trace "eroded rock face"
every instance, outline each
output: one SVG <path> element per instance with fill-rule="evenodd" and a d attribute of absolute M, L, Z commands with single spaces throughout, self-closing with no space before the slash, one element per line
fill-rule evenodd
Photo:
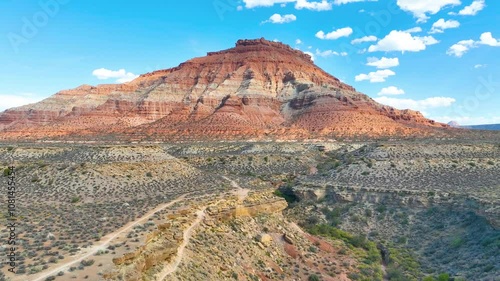
<path fill-rule="evenodd" d="M 0 114 L 0 127 L 3 139 L 28 138 L 70 138 L 76 136 L 86 138 L 114 133 L 126 139 L 219 138 L 260 138 L 264 137 L 287 138 L 306 138 L 312 136 L 352 136 L 356 135 L 375 136 L 429 134 L 432 127 L 447 127 L 425 118 L 419 113 L 407 110 L 403 111 L 381 105 L 316 66 L 308 55 L 287 45 L 262 39 L 252 40 L 239 40 L 234 48 L 210 53 L 206 56 L 192 59 L 174 68 L 147 73 L 128 83 L 92 86 L 84 85 L 74 89 L 62 91 L 38 103 L 10 109 Z"/>

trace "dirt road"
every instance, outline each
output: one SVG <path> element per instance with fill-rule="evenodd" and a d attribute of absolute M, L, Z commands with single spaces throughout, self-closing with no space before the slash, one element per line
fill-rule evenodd
<path fill-rule="evenodd" d="M 131 222 L 114 232 L 102 237 L 100 242 L 93 246 L 85 252 L 71 258 L 58 265 L 54 268 L 49 268 L 47 272 L 42 272 L 37 275 L 30 276 L 31 281 L 38 281 L 45 280 L 47 277 L 55 275 L 61 271 L 65 271 L 71 266 L 75 265 L 79 263 L 83 260 L 88 258 L 92 256 L 100 250 L 104 250 L 109 246 L 110 242 L 120 235 L 128 231 L 140 223 L 147 220 L 157 212 L 162 210 L 180 201 L 184 200 L 185 194 L 172 201 L 168 203 L 163 204 L 154 209 L 150 211 L 140 218 Z M 21 276 L 18 278 L 13 278 L 12 281 L 25 281 L 27 276 Z"/>

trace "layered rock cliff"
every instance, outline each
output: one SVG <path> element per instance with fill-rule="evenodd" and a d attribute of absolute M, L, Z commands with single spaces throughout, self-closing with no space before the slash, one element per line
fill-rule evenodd
<path fill-rule="evenodd" d="M 174 68 L 147 73 L 128 83 L 115 85 L 81 86 L 72 90 L 62 91 L 38 103 L 7 110 L 0 115 L 0 132 L 3 139 L 28 138 L 68 138 L 102 136 L 112 133 L 127 139 L 218 138 L 259 138 L 271 136 L 277 138 L 297 138 L 315 136 L 388 136 L 417 134 L 424 135 L 432 133 L 432 128 L 447 126 L 424 118 L 420 113 L 407 110 L 403 111 L 379 104 L 316 66 L 309 55 L 281 43 L 259 40 L 239 40 L 233 48 L 217 52 L 211 52 L 206 56 L 189 60 Z"/>

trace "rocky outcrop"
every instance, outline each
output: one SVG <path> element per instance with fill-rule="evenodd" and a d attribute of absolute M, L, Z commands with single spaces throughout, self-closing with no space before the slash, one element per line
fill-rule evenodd
<path fill-rule="evenodd" d="M 268 215 L 281 212 L 289 206 L 284 199 L 268 193 L 259 193 L 253 195 L 242 203 L 239 203 L 235 201 L 230 202 L 226 202 L 226 204 L 220 204 L 215 207 L 211 207 L 207 209 L 207 213 L 212 220 L 225 221 L 240 217 L 254 217 L 260 215 Z"/>
<path fill-rule="evenodd" d="M 153 139 L 164 140 L 175 139 L 254 138 L 280 138 L 284 139 L 329 136 L 423 136 L 440 133 L 433 129 L 447 126 L 427 119 L 417 112 L 383 106 L 316 66 L 308 55 L 285 44 L 258 39 L 254 40 L 238 40 L 234 48 L 210 53 L 206 56 L 192 59 L 173 68 L 147 73 L 128 83 L 121 84 L 83 85 L 74 89 L 62 91 L 38 103 L 10 109 L 0 114 L 0 136 L 4 139 L 76 138 L 105 137 L 111 133 L 118 137 L 130 140 Z"/>
<path fill-rule="evenodd" d="M 293 195 L 299 200 L 311 201 L 315 202 L 325 200 L 334 203 L 347 203 L 349 202 L 379 204 L 397 206 L 406 206 L 414 208 L 427 208 L 438 205 L 451 206 L 455 209 L 469 210 L 487 219 L 490 224 L 498 230 L 500 227 L 500 210 L 495 202 L 490 202 L 483 199 L 475 198 L 468 196 L 455 194 L 447 192 L 433 192 L 413 190 L 400 190 L 376 188 L 351 187 L 341 186 L 301 186 L 299 185 L 292 188 Z"/>

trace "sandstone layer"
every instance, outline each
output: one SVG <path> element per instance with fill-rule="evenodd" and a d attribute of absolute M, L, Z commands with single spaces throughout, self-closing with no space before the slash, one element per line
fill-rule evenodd
<path fill-rule="evenodd" d="M 331 136 L 365 136 L 369 137 L 390 136 L 428 135 L 443 133 L 439 128 L 449 127 L 425 118 L 421 113 L 409 110 L 398 110 L 387 106 L 383 106 L 316 66 L 308 55 L 285 44 L 258 39 L 254 40 L 239 40 L 234 48 L 210 53 L 206 56 L 192 59 L 174 68 L 147 73 L 128 83 L 92 86 L 84 85 L 71 90 L 61 91 L 40 102 L 7 110 L 0 114 L 0 138 L 5 139 L 86 139 L 112 136 L 130 140 L 141 140 L 243 138 L 264 138 L 269 137 L 286 139 Z"/>

